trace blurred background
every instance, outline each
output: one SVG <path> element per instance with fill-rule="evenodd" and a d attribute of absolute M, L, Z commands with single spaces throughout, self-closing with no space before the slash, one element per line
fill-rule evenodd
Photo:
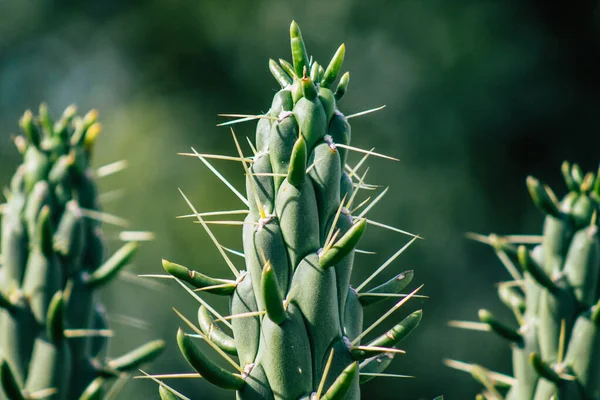
<path fill-rule="evenodd" d="M 478 308 L 488 308 L 503 318 L 511 317 L 497 299 L 494 284 L 509 277 L 488 247 L 464 239 L 464 232 L 540 233 L 542 216 L 529 201 L 524 182 L 529 173 L 552 185 L 558 194 L 564 193 L 559 168 L 564 159 L 580 163 L 584 170 L 596 170 L 599 159 L 600 55 L 598 21 L 588 1 L 575 2 L 455 0 L 373 1 L 346 0 L 289 2 L 278 0 L 234 1 L 145 0 L 33 1 L 0 0 L 0 181 L 7 184 L 20 158 L 10 139 L 22 112 L 46 100 L 55 116 L 73 102 L 83 111 L 99 108 L 104 130 L 96 148 L 96 166 L 127 158 L 130 168 L 100 181 L 106 194 L 105 211 L 129 219 L 131 229 L 155 231 L 156 241 L 144 245 L 130 270 L 102 294 L 116 332 L 109 353 L 116 355 L 146 340 L 161 337 L 168 341 L 168 351 L 149 369 L 153 373 L 191 372 L 176 347 L 175 334 L 181 323 L 172 310 L 173 305 L 193 320 L 198 305 L 174 282 L 135 279 L 136 274 L 161 273 L 161 257 L 187 265 L 210 275 L 227 276 L 228 269 L 200 226 L 174 217 L 188 211 L 177 189 L 181 188 L 201 212 L 241 207 L 239 200 L 196 159 L 176 155 L 193 147 L 200 152 L 235 155 L 229 129 L 215 126 L 224 120 L 217 113 L 258 113 L 266 111 L 278 86 L 267 69 L 268 58 L 289 58 L 288 26 L 293 18 L 300 24 L 310 54 L 325 65 L 339 44 L 346 43 L 345 70 L 351 71 L 351 84 L 340 108 L 346 115 L 385 104 L 385 110 L 352 120 L 354 146 L 378 149 L 401 159 L 400 163 L 372 159 L 369 182 L 392 187 L 370 217 L 424 236 L 397 260 L 386 276 L 405 269 L 415 269 L 415 282 L 430 299 L 416 299 L 397 312 L 397 319 L 422 306 L 425 312 L 421 328 L 401 345 L 408 353 L 396 359 L 389 372 L 416 376 L 412 379 L 377 379 L 364 386 L 364 399 L 430 399 L 444 393 L 449 400 L 472 398 L 479 389 L 469 376 L 441 365 L 446 357 L 480 364 L 510 374 L 510 354 L 506 343 L 489 334 L 456 330 L 446 326 L 449 319 L 475 320 Z M 355 285 L 405 243 L 408 237 L 371 227 L 360 246 L 378 254 L 357 257 Z M 233 396 L 200 380 L 169 381 L 194 399 L 229 399 Z M 156 384 L 135 379 L 120 394 L 119 399 L 158 399 Z M 243 188 L 243 170 L 238 163 L 214 162 L 236 187 Z M 241 249 L 241 228 L 223 227 L 214 231 L 224 244 Z M 236 126 L 239 136 L 252 135 L 255 123 Z M 107 225 L 105 231 L 109 241 L 119 230 Z M 228 304 L 212 298 L 223 313 Z"/>

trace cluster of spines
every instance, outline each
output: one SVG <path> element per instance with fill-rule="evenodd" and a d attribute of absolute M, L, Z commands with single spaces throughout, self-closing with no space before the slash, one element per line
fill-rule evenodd
<path fill-rule="evenodd" d="M 173 278 L 201 303 L 198 315 L 199 328 L 178 313 L 195 334 L 186 334 L 179 329 L 177 340 L 181 351 L 187 360 L 202 377 L 220 387 L 236 390 L 239 399 L 325 399 L 358 398 L 358 385 L 382 374 L 400 350 L 394 347 L 419 324 L 422 313 L 418 310 L 366 346 L 360 344 L 362 339 L 417 292 L 420 288 L 407 295 L 399 294 L 412 281 L 413 271 L 403 272 L 387 282 L 368 291 L 360 291 L 416 240 L 416 236 L 378 269 L 355 290 L 349 284 L 356 246 L 368 223 L 405 233 L 395 228 L 366 219 L 366 213 L 382 198 L 387 189 L 373 200 L 369 199 L 351 209 L 359 189 L 374 190 L 378 187 L 365 183 L 366 172 L 359 178 L 358 170 L 370 155 L 382 155 L 350 146 L 350 126 L 347 119 L 367 112 L 345 116 L 335 107 L 346 91 L 350 74 L 343 74 L 334 93 L 329 87 L 337 79 L 345 53 L 344 44 L 337 51 L 326 69 L 309 59 L 298 26 L 293 22 L 290 28 L 293 63 L 269 61 L 270 70 L 282 89 L 275 95 L 270 111 L 263 115 L 222 114 L 242 118 L 220 125 L 225 125 L 258 119 L 255 143 L 249 141 L 254 157 L 245 157 L 234 133 L 238 157 L 216 156 L 196 153 L 186 154 L 200 159 L 247 205 L 249 209 L 199 214 L 188 199 L 184 197 L 194 214 L 185 216 L 196 218 L 215 243 L 236 279 L 216 279 L 163 259 L 163 266 L 170 275 L 160 277 Z M 207 216 L 247 213 L 243 226 L 243 253 L 220 245 L 208 227 L 212 223 L 239 224 L 231 221 L 208 221 Z M 207 157 L 240 161 L 246 174 L 247 196 L 242 195 L 209 164 Z M 363 330 L 363 307 L 391 297 L 402 299 L 370 327 Z M 224 318 L 199 296 L 196 290 L 230 297 L 231 315 Z M 202 338 L 238 371 L 233 373 L 221 367 L 199 349 L 192 340 L 194 336 Z M 163 399 L 187 398 L 160 381 L 160 392 Z M 353 169 L 346 164 L 347 153 L 355 150 L 365 153 L 363 158 Z M 238 271 L 229 257 L 229 252 L 244 257 L 247 271 Z M 152 376 L 156 380 L 177 375 Z M 227 327 L 233 331 L 232 337 L 221 327 Z M 358 217 L 351 215 L 364 206 Z M 191 291 L 184 281 L 197 289 Z M 238 356 L 239 364 L 229 357 Z"/>
<path fill-rule="evenodd" d="M 531 176 L 527 178 L 527 186 L 534 203 L 545 215 L 543 234 L 539 236 L 530 235 L 514 236 L 491 236 L 470 235 L 475 239 L 491 245 L 514 280 L 499 284 L 498 293 L 501 301 L 512 310 L 518 323 L 517 329 L 499 320 L 488 310 L 479 310 L 480 323 L 453 321 L 450 325 L 470 329 L 492 331 L 511 342 L 514 378 L 489 371 L 481 367 L 451 360 L 447 362 L 450 366 L 470 372 L 486 388 L 481 398 L 492 399 L 538 399 L 600 399 L 600 240 L 598 234 L 598 212 L 600 208 L 600 177 L 592 172 L 584 174 L 579 166 L 563 162 L 562 173 L 569 192 L 560 203 L 550 188 Z"/>
<path fill-rule="evenodd" d="M 90 166 L 93 147 L 101 128 L 94 109 L 82 117 L 77 116 L 75 106 L 69 106 L 55 123 L 46 106 L 42 103 L 37 118 L 28 110 L 19 121 L 22 133 L 13 140 L 24 159 L 5 192 L 7 203 L 2 206 L 2 265 L 0 272 L 0 398 L 25 399 L 51 396 L 58 399 L 92 399 L 102 395 L 106 382 L 134 370 L 160 353 L 163 347 L 163 341 L 151 342 L 117 359 L 105 360 L 103 355 L 109 335 L 104 307 L 98 302 L 96 290 L 111 281 L 132 258 L 138 246 L 136 242 L 127 243 L 106 260 L 100 227 L 101 214 L 94 173 Z M 118 169 L 120 164 L 114 164 L 112 170 Z"/>

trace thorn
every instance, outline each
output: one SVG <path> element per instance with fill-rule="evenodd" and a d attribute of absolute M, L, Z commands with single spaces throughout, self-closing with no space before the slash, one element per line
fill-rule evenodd
<path fill-rule="evenodd" d="M 291 288 L 286 297 L 283 304 L 284 304 L 284 308 L 286 311 L 292 299 L 292 296 L 295 290 L 297 290 L 299 286 L 296 284 L 295 286 Z"/>
<path fill-rule="evenodd" d="M 136 376 L 132 378 L 135 379 L 150 379 L 154 378 L 159 379 L 180 379 L 197 378 L 201 378 L 201 375 L 197 373 L 182 373 L 178 374 L 156 374 L 152 375 Z"/>
<path fill-rule="evenodd" d="M 58 389 L 54 388 L 45 388 L 47 389 L 43 389 L 30 393 L 28 393 L 27 399 L 30 400 L 45 399 L 49 398 L 55 394 L 58 393 Z"/>
<path fill-rule="evenodd" d="M 109 176 L 119 172 L 127 168 L 129 163 L 125 160 L 121 160 L 99 167 L 96 171 L 96 177 L 101 178 Z"/>
<path fill-rule="evenodd" d="M 450 359 L 446 359 L 442 362 L 449 367 L 458 370 L 471 374 L 474 368 L 480 367 L 478 365 L 465 363 L 460 361 Z M 499 382 L 503 383 L 510 386 L 514 386 L 517 382 L 517 381 L 514 377 L 503 374 L 497 372 L 486 370 L 487 376 L 493 380 Z"/>
<path fill-rule="evenodd" d="M 174 279 L 176 278 L 171 275 L 165 274 L 141 274 L 137 276 L 139 277 L 148 278 L 167 279 Z"/>
<path fill-rule="evenodd" d="M 101 204 L 105 204 L 119 199 L 123 197 L 126 191 L 123 189 L 115 189 L 117 190 L 113 190 L 106 192 L 101 193 L 98 195 L 98 199 Z"/>
<path fill-rule="evenodd" d="M 325 245 L 320 253 L 321 254 L 323 254 L 331 248 L 334 244 L 341 231 L 340 229 L 337 229 L 333 235 L 332 236 L 329 242 L 326 242 Z"/>
<path fill-rule="evenodd" d="M 94 337 L 113 337 L 114 333 L 111 329 L 102 329 L 98 330 L 90 329 L 65 329 L 63 332 L 65 337 L 68 338 Z"/>
<path fill-rule="evenodd" d="M 508 256 L 505 251 L 499 249 L 495 249 L 496 254 L 505 268 L 511 276 L 515 281 L 520 281 L 524 279 L 521 274 L 515 265 Z"/>
<path fill-rule="evenodd" d="M 258 153 L 257 149 L 256 149 L 251 140 L 247 135 L 246 137 L 247 141 L 252 151 L 254 156 L 256 156 Z"/>
<path fill-rule="evenodd" d="M 486 332 L 491 332 L 491 329 L 489 325 L 485 323 L 470 321 L 462 321 L 452 320 L 448 322 L 448 326 L 455 328 L 470 330 Z"/>
<path fill-rule="evenodd" d="M 403 298 L 409 296 L 408 294 L 388 293 L 370 293 L 366 292 L 368 293 L 362 293 L 361 292 L 360 297 L 396 297 Z M 421 295 L 414 295 L 411 297 L 416 298 L 429 299 L 430 297 L 431 296 Z"/>
<path fill-rule="evenodd" d="M 372 330 L 378 326 L 382 322 L 405 303 L 423 287 L 423 285 L 421 285 L 407 296 L 401 300 L 395 305 L 376 321 L 352 341 L 351 344 L 354 345 L 357 343 Z"/>
<path fill-rule="evenodd" d="M 108 314 L 107 316 L 110 321 L 120 324 L 144 330 L 149 330 L 151 327 L 150 323 L 144 320 L 129 316 L 120 314 Z"/>
<path fill-rule="evenodd" d="M 259 212 L 260 218 L 266 218 L 266 214 L 263 206 L 260 201 L 260 199 L 258 195 L 258 191 L 256 189 L 255 182 L 250 173 L 248 167 L 245 162 L 242 162 L 245 172 L 249 179 L 248 180 L 252 192 L 255 198 L 256 205 Z M 231 132 L 238 152 L 241 159 L 245 158 L 244 157 L 241 148 L 234 131 L 231 127 Z"/>
<path fill-rule="evenodd" d="M 367 167 L 364 172 L 362 176 L 358 178 L 359 182 L 359 184 L 364 184 L 364 181 L 369 171 L 369 167 Z M 360 190 L 355 190 L 357 191 L 353 191 L 352 195 L 349 200 L 348 203 L 348 207 L 350 207 L 353 203 L 359 191 Z"/>
<path fill-rule="evenodd" d="M 359 249 L 355 249 L 355 253 L 370 255 L 374 255 L 377 254 L 376 252 L 364 250 Z"/>
<path fill-rule="evenodd" d="M 223 246 L 221 246 L 223 249 L 224 250 L 232 254 L 233 254 L 242 258 L 245 258 L 245 254 L 243 252 L 239 251 Z"/>
<path fill-rule="evenodd" d="M 252 173 L 249 175 L 254 176 L 263 176 L 280 177 L 287 177 L 287 174 L 281 173 L 268 173 L 264 172 L 266 173 Z"/>
<path fill-rule="evenodd" d="M 350 213 L 351 215 L 354 214 L 357 210 L 361 208 L 371 200 L 371 197 L 367 197 L 366 199 L 354 208 L 355 209 L 350 210 Z"/>
<path fill-rule="evenodd" d="M 399 378 L 415 378 L 415 376 L 403 375 L 398 374 L 382 373 L 360 373 L 361 376 L 371 376 L 380 377 Z"/>
<path fill-rule="evenodd" d="M 332 239 L 338 220 L 342 210 L 344 208 L 344 204 L 347 195 L 344 195 L 344 196 L 336 212 L 334 219 L 327 236 L 324 247 L 329 248 L 328 243 L 332 243 Z"/>
<path fill-rule="evenodd" d="M 565 350 L 566 332 L 565 319 L 561 319 L 561 327 L 559 337 L 559 343 L 557 360 L 557 364 L 561 364 L 563 362 Z"/>
<path fill-rule="evenodd" d="M 194 292 L 198 292 L 210 290 L 215 289 L 233 287 L 237 286 L 234 284 L 226 283 L 224 284 L 215 285 L 203 287 L 201 288 L 193 289 Z M 226 316 L 225 319 L 227 319 Z"/>
<path fill-rule="evenodd" d="M 360 285 L 357 287 L 356 291 L 358 292 L 361 290 L 373 279 L 390 264 L 401 254 L 419 237 L 417 235 L 406 244 L 393 255 L 383 264 L 370 276 Z"/>
<path fill-rule="evenodd" d="M 123 389 L 125 385 L 129 382 L 130 374 L 128 373 L 123 373 L 118 376 L 117 381 L 113 383 L 109 390 L 105 395 L 103 399 L 106 400 L 114 400 L 117 396 Z"/>
<path fill-rule="evenodd" d="M 334 354 L 334 348 L 332 348 L 323 372 L 316 394 L 316 399 L 318 400 L 321 398 L 321 394 L 324 388 L 324 387 L 328 374 L 330 370 Z"/>
<path fill-rule="evenodd" d="M 515 244 L 538 244 L 542 243 L 543 239 L 543 235 L 507 235 L 502 237 L 507 240 L 509 242 Z"/>
<path fill-rule="evenodd" d="M 374 156 L 399 162 L 400 160 L 396 158 L 378 153 L 372 151 L 366 150 L 351 146 L 342 144 L 336 144 L 337 147 L 343 148 L 357 152 L 369 154 Z"/>
<path fill-rule="evenodd" d="M 375 112 L 381 110 L 387 106 L 385 105 L 379 107 L 367 110 L 353 114 L 346 116 L 346 119 L 349 119 L 364 115 Z"/>
<path fill-rule="evenodd" d="M 323 157 L 316 159 L 315 159 L 311 165 L 306 169 L 306 174 L 308 174 L 316 165 L 322 158 Z M 285 174 L 286 176 L 288 175 L 286 174 Z"/>
<path fill-rule="evenodd" d="M 215 216 L 230 215 L 245 215 L 249 213 L 249 210 L 233 210 L 223 211 L 207 212 L 197 214 L 203 217 Z M 188 214 L 184 215 L 176 216 L 177 219 L 186 218 L 195 218 L 198 216 L 195 214 Z"/>
<path fill-rule="evenodd" d="M 95 210 L 80 208 L 82 215 L 88 218 L 105 223 L 125 228 L 129 226 L 129 222 L 125 219 L 106 213 Z"/>
<path fill-rule="evenodd" d="M 198 221 L 194 221 L 194 223 L 204 224 L 211 225 L 228 225 L 235 226 L 248 225 L 252 225 L 257 226 L 258 224 L 259 223 L 255 222 L 235 221 L 222 220 L 224 221 L 206 221 L 202 222 Z"/>
<path fill-rule="evenodd" d="M 234 188 L 232 184 L 224 178 L 224 176 L 217 171 L 204 157 L 197 153 L 193 147 L 192 150 L 196 155 L 209 169 L 216 176 L 247 206 L 249 205 L 248 201 L 238 190 Z"/>
<path fill-rule="evenodd" d="M 121 231 L 119 234 L 119 240 L 128 242 L 129 241 L 139 241 L 137 242 L 146 241 L 152 241 L 156 238 L 153 232 L 143 231 Z"/>
<path fill-rule="evenodd" d="M 345 167 L 349 172 L 349 175 L 351 179 L 362 165 L 369 157 L 375 148 L 374 146 L 373 148 L 371 148 L 370 152 L 366 153 L 357 164 L 356 164 L 354 168 L 352 168 L 346 164 Z"/>
<path fill-rule="evenodd" d="M 216 159 L 230 161 L 245 162 L 249 162 L 253 164 L 254 160 L 249 158 L 244 158 L 232 156 L 219 155 L 209 154 L 184 153 L 177 153 L 177 155 L 183 156 L 198 157 L 198 154 L 199 155 L 205 158 L 212 159 Z"/>
<path fill-rule="evenodd" d="M 240 275 L 238 270 L 237 270 L 232 262 L 224 251 L 214 235 L 210 230 L 205 222 L 201 216 L 197 212 L 193 205 L 185 195 L 181 189 L 178 189 L 186 202 L 190 208 L 195 214 L 198 220 L 201 224 L 214 243 L 224 259 L 236 278 Z"/>
<path fill-rule="evenodd" d="M 423 239 L 420 235 L 414 234 L 385 224 L 381 223 L 368 219 L 367 220 L 368 224 L 376 226 L 396 232 L 409 236 L 414 238 Z"/>
<path fill-rule="evenodd" d="M 149 378 L 150 379 L 151 379 L 160 385 L 164 387 L 170 392 L 176 396 L 183 400 L 192 400 L 190 399 L 169 386 L 140 369 L 139 371 Z"/>
<path fill-rule="evenodd" d="M 367 207 L 358 215 L 358 218 L 361 218 L 365 216 L 381 199 L 386 194 L 390 187 L 386 187 Z"/>
<path fill-rule="evenodd" d="M 183 282 L 176 278 L 172 278 L 174 279 L 189 293 L 200 303 L 206 307 L 212 314 L 216 316 L 218 320 L 222 322 L 228 327 L 233 330 L 231 323 L 230 323 L 219 313 L 205 301 L 201 298 L 184 284 Z"/>
<path fill-rule="evenodd" d="M 267 313 L 265 312 L 267 311 L 253 311 L 255 312 L 250 312 L 242 313 L 226 316 L 223 318 L 227 320 L 242 318 L 248 318 L 257 316 L 261 316 Z"/>
<path fill-rule="evenodd" d="M 354 349 L 366 351 L 378 351 L 384 353 L 406 354 L 406 351 L 400 349 L 394 348 L 385 347 L 377 346 L 355 346 Z"/>
<path fill-rule="evenodd" d="M 256 115 L 236 114 L 218 114 L 218 116 L 230 117 L 237 118 L 241 118 L 239 119 L 217 124 L 217 126 L 227 126 L 244 122 L 246 122 L 258 119 L 268 119 L 276 121 L 278 118 L 265 115 Z"/>

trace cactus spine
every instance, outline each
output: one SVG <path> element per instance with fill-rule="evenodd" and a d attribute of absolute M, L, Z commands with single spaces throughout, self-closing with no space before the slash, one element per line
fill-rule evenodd
<path fill-rule="evenodd" d="M 108 337 L 96 335 L 107 330 L 106 315 L 95 291 L 109 282 L 132 258 L 138 246 L 135 242 L 128 242 L 105 261 L 99 220 L 93 218 L 100 210 L 97 190 L 90 164 L 94 143 L 101 129 L 94 109 L 82 117 L 76 115 L 76 107 L 69 106 L 59 120 L 53 121 L 46 106 L 42 104 L 37 118 L 28 110 L 19 121 L 23 135 L 15 137 L 15 143 L 24 160 L 5 192 L 7 203 L 3 205 L 1 246 L 2 264 L 0 271 L 0 399 L 23 399 L 51 397 L 55 399 L 100 399 L 107 383 L 124 373 L 136 370 L 141 363 L 149 361 L 159 354 L 164 346 L 162 341 L 154 341 L 116 359 L 106 361 L 104 353 Z"/>
<path fill-rule="evenodd" d="M 527 186 L 534 203 L 545 215 L 543 234 L 539 236 L 472 236 L 478 240 L 490 244 L 508 269 L 514 281 L 500 284 L 498 291 L 501 301 L 514 312 L 519 327 L 503 323 L 486 310 L 479 310 L 481 325 L 454 321 L 451 325 L 468 328 L 483 328 L 494 332 L 508 341 L 512 350 L 514 378 L 491 372 L 481 367 L 448 360 L 449 365 L 469 372 L 487 388 L 481 398 L 496 399 L 600 399 L 600 241 L 598 235 L 598 213 L 600 202 L 600 178 L 591 172 L 584 175 L 578 165 L 562 164 L 562 171 L 569 193 L 559 202 L 551 189 L 532 177 L 527 177 Z"/>
<path fill-rule="evenodd" d="M 232 122 L 258 118 L 253 157 L 245 158 L 234 134 L 239 157 L 246 171 L 247 199 L 237 194 L 249 207 L 243 226 L 243 252 L 245 271 L 237 272 L 222 246 L 217 245 L 235 275 L 235 279 L 216 279 L 163 259 L 163 267 L 172 276 L 204 292 L 226 296 L 230 299 L 231 322 L 217 313 L 203 300 L 198 315 L 199 329 L 186 319 L 187 324 L 237 369 L 234 373 L 218 365 L 198 347 L 191 336 L 179 330 L 177 340 L 180 350 L 191 366 L 206 380 L 225 389 L 235 390 L 238 399 L 358 399 L 360 395 L 359 383 L 366 382 L 385 370 L 399 350 L 394 347 L 419 324 L 422 314 L 420 310 L 411 314 L 384 334 L 361 346 L 363 339 L 377 324 L 363 331 L 363 308 L 389 297 L 400 298 L 399 302 L 377 322 L 382 321 L 418 291 L 405 295 L 398 294 L 412 281 L 413 271 L 407 271 L 370 290 L 355 289 L 349 286 L 357 245 L 367 226 L 366 212 L 379 200 L 374 200 L 359 216 L 349 212 L 359 189 L 375 189 L 366 183 L 346 163 L 350 144 L 350 126 L 347 118 L 336 107 L 347 89 L 349 73 L 342 75 L 335 91 L 331 86 L 338 77 L 346 48 L 341 45 L 326 68 L 309 58 L 298 26 L 294 21 L 290 27 L 292 62 L 270 60 L 269 69 L 282 88 L 275 94 L 270 110 L 264 115 Z M 175 392 L 162 382 L 159 391 L 163 399 L 175 398 Z M 198 220 L 212 237 L 207 222 L 185 198 Z M 369 281 L 400 254 L 402 250 L 373 274 Z M 206 155 L 193 154 L 207 164 Z M 228 356 L 235 356 L 240 360 L 236 363 Z"/>

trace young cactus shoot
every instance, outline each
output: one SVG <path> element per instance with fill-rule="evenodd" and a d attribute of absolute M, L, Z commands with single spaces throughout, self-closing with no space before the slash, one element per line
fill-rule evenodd
<path fill-rule="evenodd" d="M 498 236 L 470 235 L 474 239 L 491 245 L 513 279 L 498 285 L 499 298 L 515 315 L 516 323 L 505 323 L 486 310 L 479 310 L 479 322 L 452 321 L 452 326 L 493 332 L 507 341 L 512 351 L 513 377 L 489 371 L 482 367 L 451 360 L 446 361 L 449 366 L 468 372 L 485 387 L 480 397 L 486 399 L 527 400 L 531 399 L 584 400 L 600 399 L 600 241 L 598 235 L 598 214 L 600 207 L 600 177 L 591 172 L 584 175 L 578 165 L 565 162 L 562 166 L 563 175 L 569 192 L 560 203 L 550 188 L 532 177 L 527 177 L 527 186 L 534 203 L 545 215 L 542 235 Z"/>
<path fill-rule="evenodd" d="M 102 398 L 108 383 L 136 372 L 140 365 L 152 360 L 162 351 L 164 344 L 159 340 L 150 342 L 118 358 L 110 360 L 106 357 L 106 346 L 111 332 L 107 324 L 107 316 L 95 290 L 108 284 L 130 262 L 138 247 L 137 242 L 128 242 L 106 260 L 100 222 L 111 217 L 101 212 L 95 178 L 118 169 L 119 163 L 95 172 L 90 165 L 94 144 L 101 130 L 96 111 L 92 110 L 82 117 L 76 115 L 76 107 L 69 106 L 57 121 L 53 121 L 46 106 L 41 104 L 38 117 L 27 111 L 20 120 L 22 135 L 16 136 L 14 142 L 24 159 L 4 192 L 7 202 L 1 205 L 2 228 L 0 274 L 0 398 L 13 400 L 50 398 L 60 400 Z"/>
<path fill-rule="evenodd" d="M 340 74 L 346 48 L 341 45 L 327 66 L 322 66 L 308 56 L 298 25 L 293 21 L 290 27 L 292 62 L 269 60 L 269 68 L 281 88 L 275 95 L 270 110 L 263 115 L 226 114 L 238 118 L 220 125 L 230 125 L 258 119 L 255 139 L 250 144 L 253 155 L 245 155 L 234 132 L 236 156 L 211 156 L 194 152 L 187 155 L 198 158 L 228 186 L 247 208 L 234 211 L 199 213 L 182 193 L 193 214 L 188 216 L 199 222 L 214 242 L 230 270 L 230 277 L 217 279 L 164 259 L 163 268 L 200 302 L 197 325 L 181 314 L 184 323 L 177 333 L 177 343 L 185 359 L 202 378 L 222 388 L 234 391 L 240 400 L 360 399 L 360 384 L 379 376 L 390 378 L 402 376 L 383 373 L 393 359 L 404 351 L 396 347 L 419 325 L 423 313 L 418 310 L 391 324 L 388 318 L 419 291 L 420 287 L 407 294 L 400 294 L 412 281 L 413 271 L 405 271 L 371 289 L 371 282 L 419 237 L 366 218 L 368 212 L 388 190 L 359 203 L 357 194 L 377 193 L 378 187 L 365 182 L 364 161 L 371 156 L 390 157 L 351 146 L 350 118 L 364 113 L 346 116 L 337 108 L 348 88 L 349 73 Z M 362 270 L 371 270 L 368 252 L 356 249 L 368 225 L 407 234 L 411 239 L 364 282 L 355 288 L 350 285 L 353 265 L 359 263 Z M 206 160 L 212 157 L 239 162 L 246 175 L 246 195 L 241 194 Z M 242 224 L 243 253 L 221 246 L 208 226 L 215 224 Z M 363 314 L 369 312 L 369 305 L 393 298 L 396 303 L 371 326 L 363 326 Z M 226 296 L 230 301 L 230 316 L 219 315 L 204 298 L 211 295 Z M 187 398 L 160 380 L 160 394 L 163 399 Z M 244 221 L 213 221 L 210 216 L 244 214 Z M 350 167 L 351 151 L 363 158 Z M 229 255 L 246 263 L 240 271 Z M 382 328 L 383 321 L 392 327 L 387 331 Z"/>

